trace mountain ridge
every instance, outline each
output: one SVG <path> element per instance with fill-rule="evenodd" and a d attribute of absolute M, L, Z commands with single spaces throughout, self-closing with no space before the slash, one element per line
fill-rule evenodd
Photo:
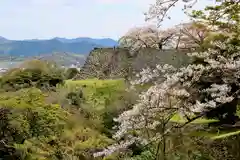
<path fill-rule="evenodd" d="M 6 38 L 0 36 L 0 54 L 5 54 L 13 56 L 23 56 L 25 57 L 43 55 L 41 54 L 46 54 L 54 52 L 70 52 L 72 53 L 85 55 L 89 54 L 91 50 L 95 48 L 99 48 L 112 47 L 118 46 L 118 42 L 117 41 L 110 38 L 99 38 L 81 37 L 70 39 L 66 38 L 54 37 L 56 38 L 41 40 L 43 39 L 36 39 L 14 40 L 10 40 Z"/>

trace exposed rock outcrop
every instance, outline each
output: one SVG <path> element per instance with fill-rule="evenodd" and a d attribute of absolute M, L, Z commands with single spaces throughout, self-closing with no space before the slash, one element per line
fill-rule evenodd
<path fill-rule="evenodd" d="M 134 54 L 134 55 L 130 53 L 128 49 L 124 48 L 95 48 L 89 55 L 86 60 L 84 65 L 81 70 L 79 75 L 75 79 L 97 78 L 101 79 L 112 78 L 125 78 L 133 76 L 137 72 L 141 71 L 143 68 L 150 67 L 154 67 L 158 64 L 167 64 L 165 63 L 171 64 L 176 67 L 179 67 L 189 63 L 190 60 L 187 55 L 183 52 L 177 52 L 173 50 L 162 51 L 155 49 L 143 49 Z"/>

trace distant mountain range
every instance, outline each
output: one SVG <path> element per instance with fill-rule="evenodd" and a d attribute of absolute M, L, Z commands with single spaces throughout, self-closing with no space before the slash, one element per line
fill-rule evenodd
<path fill-rule="evenodd" d="M 61 38 L 57 37 L 52 39 L 46 40 L 40 40 L 36 39 L 28 40 L 9 40 L 3 37 L 0 37 L 0 54 L 5 54 L 11 56 L 21 56 L 26 57 L 37 56 L 51 53 L 56 52 L 63 53 L 61 52 L 73 53 L 77 54 L 86 55 L 92 50 L 95 48 L 98 48 L 113 47 L 118 45 L 118 42 L 110 38 L 96 39 L 86 37 L 82 37 L 73 39 Z"/>

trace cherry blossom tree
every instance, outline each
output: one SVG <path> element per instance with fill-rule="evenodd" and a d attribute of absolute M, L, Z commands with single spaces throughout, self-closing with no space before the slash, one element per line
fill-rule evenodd
<path fill-rule="evenodd" d="M 205 25 L 199 23 L 189 22 L 191 23 L 186 23 L 177 25 L 171 28 L 166 29 L 164 30 L 160 30 L 155 27 L 150 26 L 144 27 L 138 27 L 130 29 L 119 41 L 121 45 L 121 46 L 129 48 L 133 50 L 133 51 L 137 51 L 142 48 L 151 48 L 164 49 L 162 48 L 171 49 L 190 49 L 203 47 L 205 41 L 204 40 L 209 36 L 211 32 L 207 28 Z"/>
<path fill-rule="evenodd" d="M 187 9 L 191 8 L 200 0 L 156 0 L 155 3 L 150 5 L 148 12 L 144 13 L 146 22 L 147 21 L 154 20 L 154 19 L 157 20 L 157 26 L 160 27 L 163 20 L 164 21 L 167 17 L 168 19 L 172 18 L 168 16 L 169 11 L 179 3 L 183 3 L 183 10 L 186 11 L 187 11 Z"/>
<path fill-rule="evenodd" d="M 175 26 L 177 32 L 175 35 L 176 38 L 175 39 L 176 49 L 190 49 L 203 48 L 205 44 L 205 41 L 212 32 L 203 24 L 195 22 L 188 22 L 190 23 L 185 23 Z"/>
<path fill-rule="evenodd" d="M 134 143 L 140 143 L 144 145 L 148 145 L 153 143 L 159 143 L 163 141 L 165 136 L 173 132 L 175 128 L 181 128 L 201 117 L 218 119 L 221 124 L 233 125 L 240 119 L 235 115 L 240 95 L 240 39 L 239 35 L 240 17 L 239 19 L 240 5 L 239 0 L 228 0 L 219 2 L 216 6 L 207 7 L 204 12 L 195 12 L 195 18 L 204 20 L 213 27 L 220 29 L 225 29 L 224 39 L 214 39 L 210 41 L 211 45 L 206 51 L 191 53 L 187 54 L 197 60 L 193 64 L 177 69 L 167 64 L 161 66 L 157 64 L 156 69 L 152 70 L 148 68 L 138 74 L 139 79 L 132 82 L 133 86 L 135 85 L 154 84 L 147 90 L 139 95 L 139 102 L 130 109 L 124 112 L 114 120 L 119 123 L 117 132 L 113 136 L 119 143 L 110 146 L 101 152 L 96 153 L 95 156 L 107 155 L 117 151 L 122 151 Z M 167 13 L 167 12 L 178 0 L 157 0 L 154 11 L 152 7 L 150 9 L 153 19 L 153 14 L 161 21 Z M 175 115 L 179 115 L 187 121 L 182 124 L 169 123 Z M 165 160 L 166 158 L 163 153 L 156 152 L 156 160 Z M 192 5 L 193 1 L 184 1 L 186 3 Z M 167 4 L 167 8 L 163 6 Z M 222 13 L 220 18 L 218 15 Z M 226 28 L 227 25 L 231 28 Z"/>
<path fill-rule="evenodd" d="M 142 48 L 152 48 L 163 49 L 164 46 L 170 41 L 174 34 L 175 33 L 171 30 L 160 30 L 155 27 L 151 26 L 146 26 L 144 27 L 138 27 L 130 29 L 124 36 L 120 38 L 119 43 L 120 41 L 121 46 L 130 48 L 131 49 L 134 51 L 136 51 Z"/>

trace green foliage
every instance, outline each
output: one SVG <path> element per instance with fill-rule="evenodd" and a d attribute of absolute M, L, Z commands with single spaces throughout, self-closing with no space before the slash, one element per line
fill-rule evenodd
<path fill-rule="evenodd" d="M 68 81 L 62 86 L 58 86 L 57 92 L 43 92 L 36 88 L 24 89 L 14 92 L 6 92 L 0 94 L 0 109 L 1 123 L 1 130 L 5 131 L 0 138 L 7 144 L 0 151 L 0 155 L 4 158 L 9 157 L 17 159 L 41 160 L 43 159 L 70 160 L 74 159 L 79 160 L 101 160 L 101 158 L 95 158 L 91 155 L 114 142 L 109 138 L 114 130 L 111 128 L 115 125 L 113 118 L 132 105 L 137 100 L 136 93 L 128 92 L 124 91 L 126 87 L 123 80 L 104 80 L 88 79 L 90 80 L 72 81 Z M 203 137 L 208 138 L 216 136 L 222 136 L 225 132 L 213 132 L 208 135 L 199 131 L 199 133 L 185 134 L 181 131 L 176 131 L 174 136 L 169 137 L 168 142 L 168 155 L 169 159 L 184 160 L 188 159 L 195 160 L 200 160 L 204 159 L 211 160 L 217 160 L 211 157 L 216 157 L 223 152 L 216 152 L 216 146 L 211 142 L 207 142 L 196 137 Z M 139 148 L 144 150 L 137 155 L 130 154 L 115 154 L 104 158 L 104 160 L 150 160 L 155 158 L 154 150 L 156 149 L 157 144 L 153 144 L 152 148 Z M 67 100 L 67 94 L 73 100 L 77 97 L 84 101 L 79 102 L 73 109 L 68 110 L 66 106 L 72 107 L 70 103 L 63 104 L 60 99 Z M 193 126 L 201 124 L 205 126 L 211 121 L 205 119 L 194 121 Z M 176 115 L 172 119 L 173 123 L 186 122 Z M 53 98 L 54 94 L 59 101 L 51 102 L 46 102 L 46 98 Z M 230 158 L 234 151 L 229 149 L 226 156 Z M 234 136 L 224 137 L 231 140 Z M 12 149 L 12 153 L 8 151 L 10 148 Z M 223 145 L 228 143 L 224 140 Z M 63 97 L 59 95 L 65 93 Z M 87 118 L 86 113 L 90 114 Z M 213 119 L 211 122 L 215 122 Z"/>
<path fill-rule="evenodd" d="M 84 101 L 80 100 L 80 104 L 77 102 L 78 100 L 75 101 L 81 109 L 81 111 L 89 116 L 93 121 L 95 118 L 95 125 L 97 120 L 99 122 L 104 126 L 98 128 L 103 132 L 109 136 L 113 126 L 116 124 L 112 120 L 127 107 L 130 107 L 134 103 L 136 98 L 134 93 L 129 93 L 125 91 L 126 85 L 122 79 L 114 80 L 105 80 L 87 79 L 89 80 L 67 81 L 63 87 L 66 88 L 70 91 L 71 96 L 75 99 L 78 97 L 76 93 L 82 90 L 83 96 Z"/>
<path fill-rule="evenodd" d="M 123 159 L 126 160 L 155 160 L 155 158 L 152 152 L 148 150 L 145 151 L 140 154 L 142 155 L 138 155 L 130 158 Z"/>
<path fill-rule="evenodd" d="M 237 45 L 235 46 L 240 45 L 239 37 L 240 29 L 240 7 L 239 2 L 232 0 L 234 1 L 224 1 L 213 6 L 208 6 L 203 10 L 194 10 L 192 13 L 191 17 L 198 21 L 203 22 L 203 24 L 210 26 L 215 26 L 216 29 L 214 31 L 215 33 L 211 35 L 210 39 L 207 39 L 206 43 L 207 43 L 214 40 L 220 40 L 225 41 L 227 37 L 232 37 L 232 42 L 229 42 Z M 214 47 L 209 45 L 208 45 L 208 47 Z"/>
<path fill-rule="evenodd" d="M 1 140 L 6 144 L 3 149 L 0 149 L 1 154 L 0 158 L 5 158 L 10 155 L 13 159 L 15 155 L 19 159 L 32 159 L 36 160 L 49 159 L 67 159 L 74 158 L 78 160 L 91 160 L 95 158 L 91 155 L 98 150 L 102 149 L 111 143 L 113 141 L 100 133 L 102 132 L 95 129 L 99 127 L 92 126 L 91 119 L 82 117 L 82 113 L 77 111 L 73 112 L 62 108 L 57 104 L 48 104 L 45 100 L 51 94 L 47 93 L 44 93 L 40 90 L 36 88 L 31 88 L 29 89 L 24 89 L 14 92 L 5 92 L 0 95 L 0 116 L 6 118 L 1 118 L 1 123 L 0 128 L 3 132 L 0 135 Z M 11 146 L 13 154 L 8 151 L 5 154 L 5 150 L 9 149 Z"/>
<path fill-rule="evenodd" d="M 71 105 L 80 106 L 84 99 L 83 98 L 83 93 L 80 89 L 79 91 L 73 92 L 68 93 L 66 97 L 70 102 Z"/>
<path fill-rule="evenodd" d="M 66 123 L 66 119 L 68 115 L 65 111 L 61 109 L 59 105 L 48 105 L 44 103 L 43 98 L 44 96 L 40 90 L 35 88 L 31 89 L 21 90 L 20 91 L 7 95 L 8 94 L 1 95 L 0 99 L 1 113 L 1 117 L 6 117 L 3 119 L 1 119 L 0 129 L 5 132 L 1 132 L 0 138 L 5 144 L 4 148 L 9 146 L 12 147 L 25 145 L 29 140 L 34 139 L 38 139 L 42 137 L 47 140 L 50 137 L 59 135 L 63 130 Z M 21 149 L 17 152 L 21 153 Z M 3 159 L 5 155 L 1 155 Z"/>
<path fill-rule="evenodd" d="M 44 92 L 43 100 L 46 104 L 53 105 L 59 105 L 63 111 L 67 112 L 69 115 L 64 126 L 63 132 L 57 136 L 56 135 L 52 136 L 46 140 L 32 139 L 26 142 L 29 146 L 24 145 L 19 147 L 25 150 L 33 149 L 31 157 L 41 154 L 41 157 L 52 159 L 71 159 L 71 158 L 79 160 L 98 160 L 98 158 L 93 158 L 92 154 L 102 149 L 112 143 L 111 137 L 113 122 L 113 118 L 117 116 L 126 106 L 130 106 L 134 101 L 130 95 L 134 93 L 126 93 L 125 89 L 126 87 L 124 82 L 122 79 L 116 80 L 106 80 L 88 79 L 90 80 L 73 81 L 69 80 L 63 85 L 58 85 L 56 91 Z M 48 145 L 50 141 L 52 145 Z M 115 159 L 117 155 L 112 158 Z"/>
<path fill-rule="evenodd" d="M 65 74 L 65 78 L 67 79 L 71 79 L 75 77 L 75 76 L 79 74 L 79 72 L 77 68 L 68 68 Z"/>
<path fill-rule="evenodd" d="M 108 146 L 111 141 L 107 138 L 101 135 L 97 132 L 89 128 L 85 128 L 79 127 L 75 129 L 65 129 L 65 131 L 59 136 L 52 137 L 48 139 L 40 138 L 42 139 L 32 139 L 27 142 L 24 146 L 21 146 L 23 150 L 29 150 L 30 148 L 31 154 L 27 154 L 32 158 L 38 156 L 39 160 L 40 158 L 47 159 L 64 159 L 68 157 L 74 157 L 78 160 L 88 160 L 93 159 L 92 153 L 96 150 Z"/>
<path fill-rule="evenodd" d="M 97 109 L 95 110 L 100 110 L 104 109 L 107 99 L 111 98 L 116 99 L 119 94 L 118 95 L 119 91 L 121 93 L 125 91 L 125 85 L 123 80 L 122 79 L 112 80 L 104 80 L 90 79 L 86 79 L 88 80 L 69 81 L 71 80 L 65 82 L 64 88 L 66 88 L 70 91 L 72 91 L 80 89 L 82 90 L 84 94 L 84 98 L 86 99 L 86 103 L 91 107 Z"/>
<path fill-rule="evenodd" d="M 1 80 L 1 85 L 3 89 L 12 91 L 21 89 L 22 88 L 26 88 L 33 87 L 49 89 L 48 88 L 56 87 L 57 84 L 62 83 L 63 83 L 64 78 L 62 74 L 62 71 L 54 64 L 37 60 L 32 60 L 34 61 L 27 61 L 20 66 L 22 68 L 17 68 L 9 70 L 9 71 L 2 75 Z"/>

